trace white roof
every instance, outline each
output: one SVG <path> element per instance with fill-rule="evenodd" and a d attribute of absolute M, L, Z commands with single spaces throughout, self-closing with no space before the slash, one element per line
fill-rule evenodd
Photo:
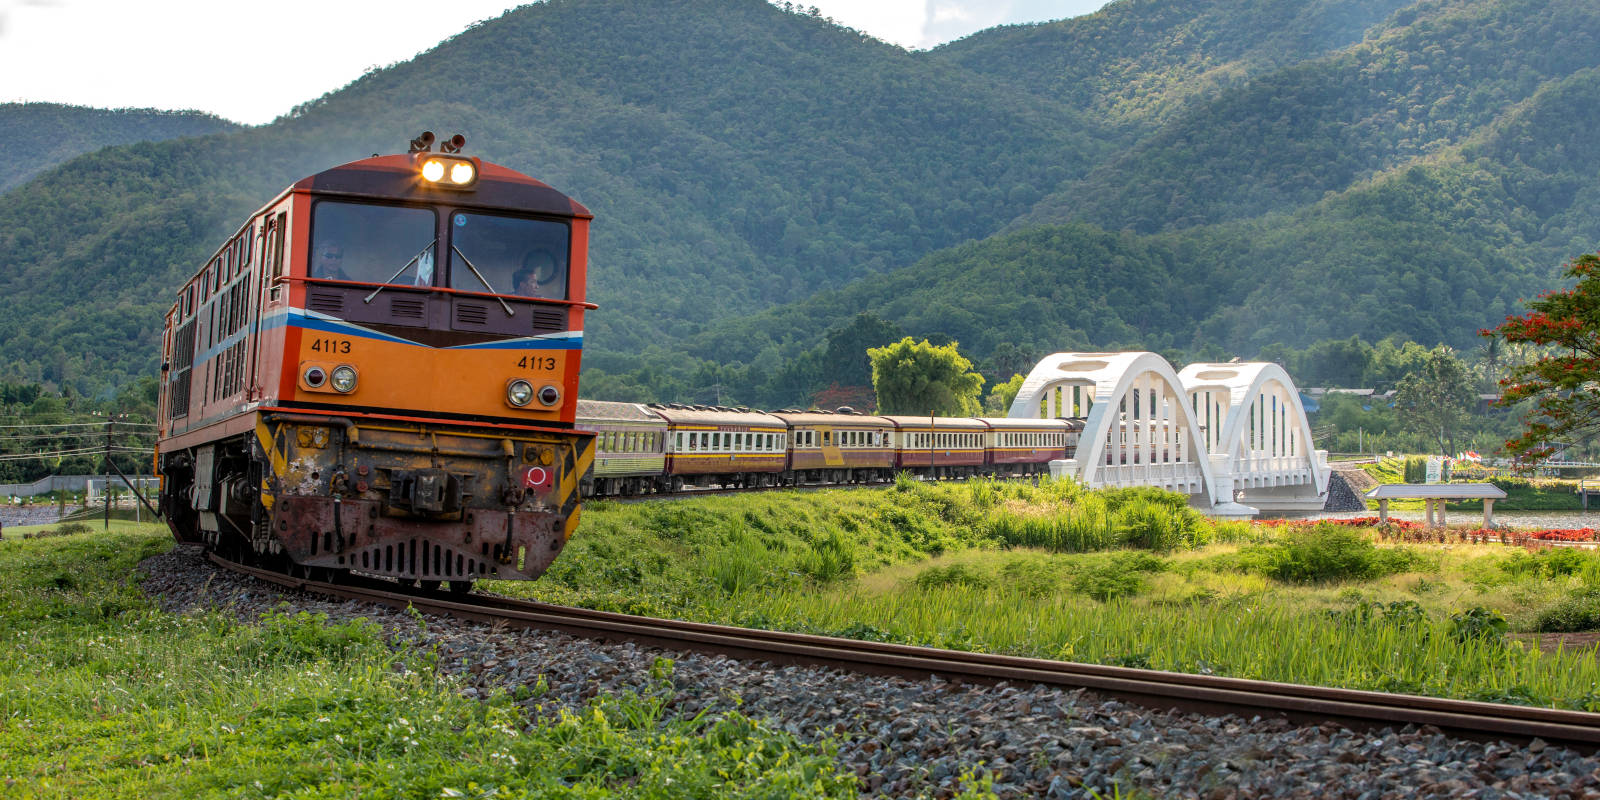
<path fill-rule="evenodd" d="M 1504 490 L 1489 483 L 1464 483 L 1462 484 L 1382 484 L 1364 494 L 1367 499 L 1482 499 L 1503 499 L 1507 496 Z"/>

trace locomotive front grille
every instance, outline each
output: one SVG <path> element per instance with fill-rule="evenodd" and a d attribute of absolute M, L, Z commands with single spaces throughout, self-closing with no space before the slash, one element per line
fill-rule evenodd
<path fill-rule="evenodd" d="M 554 310 L 533 309 L 531 313 L 531 332 L 536 333 L 559 332 L 566 329 L 566 315 L 564 311 Z"/>
<path fill-rule="evenodd" d="M 332 314 L 342 313 L 344 308 L 344 299 L 342 294 L 338 292 L 313 290 L 308 293 L 307 306 L 309 310 Z"/>
<path fill-rule="evenodd" d="M 488 320 L 489 310 L 488 306 L 466 303 L 458 303 L 455 307 L 455 319 L 456 327 L 464 327 L 479 328 L 485 326 Z"/>
<path fill-rule="evenodd" d="M 423 300 L 405 298 L 391 298 L 390 305 L 391 316 L 398 318 L 422 319 L 425 306 Z"/>

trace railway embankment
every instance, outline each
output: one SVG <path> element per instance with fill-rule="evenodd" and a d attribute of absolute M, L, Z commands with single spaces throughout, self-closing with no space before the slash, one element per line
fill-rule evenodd
<path fill-rule="evenodd" d="M 288 602 L 334 621 L 367 619 L 405 646 L 438 654 L 437 666 L 469 698 L 513 697 L 529 719 L 540 725 L 590 713 L 608 697 L 639 696 L 657 716 L 654 720 L 744 718 L 836 751 L 835 766 L 863 795 L 897 797 L 975 796 L 1028 797 L 1150 796 L 1175 797 L 1381 797 L 1406 788 L 1417 796 L 1450 797 L 1478 789 L 1535 796 L 1600 791 L 1600 759 L 1540 744 L 1524 748 L 1452 738 L 1426 728 L 1356 732 L 1332 726 L 1296 726 L 1284 721 L 1154 711 L 1084 692 L 1002 684 L 993 686 L 866 676 L 833 670 L 743 662 L 721 657 L 583 640 L 557 633 L 513 630 L 284 594 L 244 578 L 215 572 L 192 552 L 177 552 L 147 560 L 147 591 L 159 592 L 164 606 L 178 613 L 207 609 L 222 601 L 244 620 Z"/>

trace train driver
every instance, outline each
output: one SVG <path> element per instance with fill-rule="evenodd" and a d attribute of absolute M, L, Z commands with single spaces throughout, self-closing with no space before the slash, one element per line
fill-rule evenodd
<path fill-rule="evenodd" d="M 344 250 L 342 246 L 336 242 L 320 243 L 316 250 L 310 277 L 315 278 L 324 278 L 334 280 L 351 280 L 343 267 Z"/>
<path fill-rule="evenodd" d="M 532 297 L 561 297 L 564 293 L 560 272 L 555 259 L 547 250 L 539 249 L 531 251 L 524 256 L 521 266 L 515 274 L 513 279 L 514 291 L 517 295 Z"/>

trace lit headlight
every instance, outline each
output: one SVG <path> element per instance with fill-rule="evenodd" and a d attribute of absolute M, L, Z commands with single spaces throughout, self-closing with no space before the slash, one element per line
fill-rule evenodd
<path fill-rule="evenodd" d="M 525 406 L 532 400 L 534 392 L 531 384 L 524 380 L 518 379 L 509 384 L 507 390 L 507 399 L 513 405 L 519 407 Z"/>
<path fill-rule="evenodd" d="M 331 386 L 340 393 L 350 393 L 357 385 L 357 374 L 353 367 L 342 365 L 333 370 L 331 374 Z"/>
<path fill-rule="evenodd" d="M 457 162 L 450 169 L 450 180 L 457 185 L 464 185 L 472 183 L 475 178 L 475 168 L 473 164 L 469 162 Z"/>
<path fill-rule="evenodd" d="M 444 162 L 436 159 L 425 162 L 422 168 L 422 175 L 428 182 L 437 182 L 443 179 L 446 171 Z"/>

